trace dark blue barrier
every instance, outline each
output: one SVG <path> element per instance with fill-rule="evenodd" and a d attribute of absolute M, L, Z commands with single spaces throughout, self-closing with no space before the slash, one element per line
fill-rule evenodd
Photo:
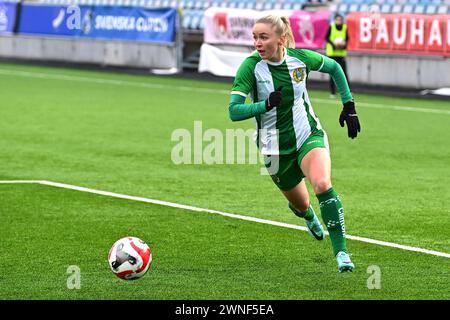
<path fill-rule="evenodd" d="M 176 23 L 177 10 L 173 9 L 148 9 L 136 7 L 87 6 L 56 6 L 34 5 L 23 5 L 22 10 L 19 29 L 19 33 L 28 34 L 48 35 L 59 36 L 73 36 L 86 38 L 126 40 L 152 42 L 171 43 L 175 41 Z"/>
<path fill-rule="evenodd" d="M 9 33 L 13 32 L 15 24 L 16 19 L 17 7 L 17 3 L 12 3 L 0 2 L 0 33 Z"/>

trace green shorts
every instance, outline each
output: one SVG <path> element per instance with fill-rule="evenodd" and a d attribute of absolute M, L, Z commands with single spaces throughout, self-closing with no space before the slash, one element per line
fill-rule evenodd
<path fill-rule="evenodd" d="M 269 162 L 266 159 L 266 167 L 272 179 L 280 190 L 287 191 L 295 187 L 299 183 L 300 183 L 305 176 L 300 167 L 303 158 L 308 152 L 315 148 L 324 148 L 329 149 L 326 135 L 323 130 L 318 130 L 309 136 L 302 145 L 299 150 L 291 154 L 276 156 L 265 156 L 270 158 Z"/>

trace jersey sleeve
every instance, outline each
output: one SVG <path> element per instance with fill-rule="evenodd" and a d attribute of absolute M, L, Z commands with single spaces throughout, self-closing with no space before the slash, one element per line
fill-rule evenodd
<path fill-rule="evenodd" d="M 241 65 L 238 70 L 232 86 L 231 94 L 237 94 L 245 97 L 253 90 L 255 83 L 254 66 L 254 62 L 250 58 L 246 58 Z"/>
<path fill-rule="evenodd" d="M 324 57 L 324 63 L 319 71 L 323 73 L 328 73 L 331 77 L 336 85 L 340 93 L 342 102 L 345 103 L 353 99 L 350 90 L 345 74 L 341 66 L 334 60 L 328 57 Z"/>
<path fill-rule="evenodd" d="M 301 49 L 302 57 L 303 62 L 304 62 L 309 70 L 313 71 L 317 71 L 321 69 L 324 63 L 324 56 L 321 54 L 317 52 L 310 50 L 305 49 Z"/>

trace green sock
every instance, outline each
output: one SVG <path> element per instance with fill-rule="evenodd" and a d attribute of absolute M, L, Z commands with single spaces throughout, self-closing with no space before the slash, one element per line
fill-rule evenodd
<path fill-rule="evenodd" d="M 304 215 L 304 219 L 308 220 L 308 221 L 313 219 L 314 217 L 314 210 L 311 205 L 310 205 L 308 209 Z"/>
<path fill-rule="evenodd" d="M 289 206 L 296 216 L 303 218 L 309 221 L 310 219 L 311 221 L 314 217 L 314 213 L 315 214 L 314 210 L 311 205 L 308 208 L 306 212 L 302 212 L 298 210 L 290 204 L 290 206 Z"/>
<path fill-rule="evenodd" d="M 335 256 L 340 251 L 347 252 L 346 243 L 345 225 L 344 216 L 344 209 L 341 201 L 339 196 L 336 191 L 332 188 L 323 193 L 316 195 L 319 201 L 322 217 L 327 228 L 329 233 L 332 244 L 333 250 Z"/>

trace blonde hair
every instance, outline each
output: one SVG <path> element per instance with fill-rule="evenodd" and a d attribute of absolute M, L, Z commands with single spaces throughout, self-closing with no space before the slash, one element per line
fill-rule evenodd
<path fill-rule="evenodd" d="M 267 15 L 258 19 L 257 19 L 255 23 L 263 23 L 271 25 L 273 29 L 274 29 L 276 34 L 280 35 L 285 34 L 286 38 L 286 40 L 285 47 L 290 48 L 295 48 L 295 42 L 289 19 L 285 17 L 281 17 L 274 15 Z"/>

